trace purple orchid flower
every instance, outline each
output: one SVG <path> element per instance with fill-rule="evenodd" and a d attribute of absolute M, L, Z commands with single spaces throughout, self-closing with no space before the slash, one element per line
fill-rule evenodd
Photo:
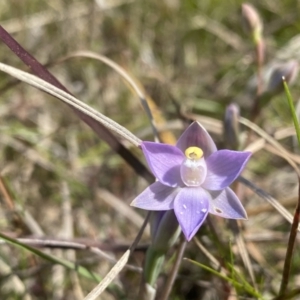
<path fill-rule="evenodd" d="M 142 142 L 141 146 L 150 169 L 158 180 L 147 188 L 138 196 L 132 201 L 131 205 L 142 209 L 156 211 L 164 211 L 174 209 L 176 217 L 187 240 L 190 241 L 204 221 L 209 213 L 217 215 L 225 218 L 236 219 L 247 219 L 247 214 L 235 193 L 228 187 L 242 171 L 251 155 L 251 152 L 246 152 L 226 150 L 217 150 L 216 146 L 209 134 L 198 122 L 193 122 L 181 136 L 177 142 L 176 146 L 152 142 Z"/>

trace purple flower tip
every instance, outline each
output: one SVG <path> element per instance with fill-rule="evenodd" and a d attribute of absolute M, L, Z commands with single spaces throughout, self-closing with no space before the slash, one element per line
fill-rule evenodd
<path fill-rule="evenodd" d="M 131 205 L 139 208 L 149 210 L 163 211 L 174 209 L 175 214 L 183 232 L 187 240 L 190 241 L 204 221 L 209 213 L 232 219 L 247 219 L 247 214 L 236 195 L 229 187 L 232 182 L 237 178 L 244 168 L 251 155 L 251 152 L 245 152 L 226 150 L 217 151 L 216 146 L 209 134 L 198 122 L 193 122 L 181 136 L 175 146 L 151 142 L 143 142 L 141 146 L 149 166 L 151 170 L 158 180 L 132 201 Z"/>

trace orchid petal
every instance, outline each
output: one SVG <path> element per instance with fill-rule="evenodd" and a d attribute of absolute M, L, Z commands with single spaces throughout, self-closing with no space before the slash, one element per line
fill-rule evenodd
<path fill-rule="evenodd" d="M 190 187 L 180 189 L 175 199 L 174 204 L 174 211 L 178 221 L 185 236 L 189 242 L 195 234 L 206 218 L 209 210 L 209 201 L 210 195 L 203 189 L 199 187 L 195 188 Z"/>
<path fill-rule="evenodd" d="M 245 210 L 237 196 L 230 188 L 227 188 L 221 191 L 211 191 L 210 193 L 212 197 L 210 201 L 209 213 L 220 216 L 224 218 L 235 219 L 247 219 L 247 214 Z"/>
<path fill-rule="evenodd" d="M 183 154 L 187 148 L 195 146 L 201 148 L 203 151 L 205 159 L 206 158 L 211 154 L 217 150 L 216 146 L 214 142 L 209 134 L 206 130 L 200 123 L 196 122 L 194 122 L 188 127 L 180 137 L 177 142 L 176 147 L 177 147 L 182 150 Z"/>
<path fill-rule="evenodd" d="M 147 188 L 139 195 L 134 199 L 130 205 L 137 207 L 142 209 L 155 211 L 168 210 L 173 209 L 173 201 L 175 198 L 178 191 L 179 190 L 164 185 L 159 182 L 155 182 Z"/>
<path fill-rule="evenodd" d="M 205 180 L 201 186 L 206 189 L 211 190 L 221 190 L 229 186 L 239 175 L 250 157 L 251 152 L 246 152 L 226 150 L 221 150 L 216 152 L 211 155 L 206 159 L 207 169 L 207 175 Z"/>
<path fill-rule="evenodd" d="M 185 157 L 183 153 L 179 149 L 174 146 L 159 143 L 149 142 L 142 142 L 141 146 L 145 156 L 148 164 L 151 170 L 157 179 L 163 184 L 168 186 L 175 187 L 182 184 L 180 173 L 180 166 Z"/>

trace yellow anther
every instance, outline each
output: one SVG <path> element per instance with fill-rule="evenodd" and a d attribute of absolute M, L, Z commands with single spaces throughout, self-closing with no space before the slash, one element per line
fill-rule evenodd
<path fill-rule="evenodd" d="M 201 148 L 195 147 L 190 147 L 185 150 L 185 156 L 190 159 L 197 160 L 202 158 L 203 156 L 203 152 Z"/>

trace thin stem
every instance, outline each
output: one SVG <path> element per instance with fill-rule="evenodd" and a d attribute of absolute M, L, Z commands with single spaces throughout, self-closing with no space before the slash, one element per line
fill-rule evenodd
<path fill-rule="evenodd" d="M 298 226 L 300 218 L 300 179 L 298 176 L 298 182 L 299 186 L 298 191 L 298 200 L 297 205 L 295 211 L 293 222 L 291 228 L 288 244 L 285 260 L 282 277 L 282 280 L 280 289 L 279 296 L 283 296 L 286 292 L 289 281 L 289 278 L 292 260 L 294 247 L 298 229 Z"/>
<path fill-rule="evenodd" d="M 256 96 L 259 97 L 261 95 L 263 87 L 262 69 L 262 64 L 261 51 L 259 43 L 257 43 L 256 46 L 256 54 L 257 72 L 257 87 Z"/>
<path fill-rule="evenodd" d="M 260 112 L 260 105 L 259 103 L 260 97 L 262 93 L 263 87 L 262 68 L 262 61 L 261 54 L 260 43 L 258 42 L 256 42 L 255 53 L 256 51 L 256 59 L 257 79 L 257 84 L 256 95 L 255 97 L 251 115 L 251 121 L 253 121 L 256 119 Z"/>
<path fill-rule="evenodd" d="M 161 300 L 165 300 L 169 299 L 169 296 L 175 281 L 182 259 L 182 258 L 184 254 L 187 243 L 187 242 L 183 236 L 182 238 L 179 249 L 178 249 L 175 263 L 166 284 L 166 287 L 160 299 Z"/>

